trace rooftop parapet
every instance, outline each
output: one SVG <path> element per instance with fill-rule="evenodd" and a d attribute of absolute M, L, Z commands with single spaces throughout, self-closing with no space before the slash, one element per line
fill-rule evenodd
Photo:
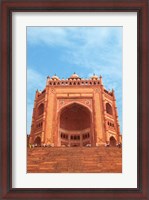
<path fill-rule="evenodd" d="M 53 85 L 57 86 L 62 85 L 60 86 L 64 85 L 67 86 L 67 85 L 71 86 L 69 85 L 99 85 L 101 84 L 102 86 L 102 79 L 101 75 L 99 78 L 97 75 L 93 74 L 93 75 L 90 79 L 86 79 L 79 77 L 74 71 L 74 74 L 73 74 L 67 79 L 62 78 L 61 80 L 57 75 L 56 77 L 56 73 L 51 79 L 48 75 L 47 80 L 47 85 Z"/>
<path fill-rule="evenodd" d="M 98 77 L 97 75 L 93 74 L 94 75 L 89 78 L 90 79 L 85 79 L 78 76 L 80 75 L 78 75 L 74 72 L 69 78 L 65 79 L 64 78 L 60 79 L 56 74 L 50 78 L 48 75 L 47 80 L 47 86 L 92 86 L 101 85 L 103 86 L 102 80 L 102 76 Z M 112 96 L 113 96 L 114 91 L 113 90 L 111 91 L 107 91 L 104 87 L 104 92 L 109 95 Z"/>

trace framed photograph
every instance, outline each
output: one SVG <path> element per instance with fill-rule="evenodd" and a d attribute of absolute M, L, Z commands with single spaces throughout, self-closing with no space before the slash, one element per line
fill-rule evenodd
<path fill-rule="evenodd" d="M 148 109 L 147 98 L 148 92 L 147 88 L 148 22 L 148 0 L 128 1 L 86 1 L 38 1 L 12 1 L 1 1 L 2 21 L 1 44 L 1 90 L 2 98 L 1 111 L 2 115 L 1 126 L 1 164 L 2 190 L 1 199 L 11 198 L 26 199 L 46 199 L 87 199 L 129 199 L 149 199 L 148 186 L 148 176 L 149 172 L 147 164 L 148 160 L 147 153 L 148 148 L 147 137 L 147 113 Z"/>

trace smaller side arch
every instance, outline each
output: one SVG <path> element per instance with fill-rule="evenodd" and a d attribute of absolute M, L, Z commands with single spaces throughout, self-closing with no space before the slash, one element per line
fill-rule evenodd
<path fill-rule="evenodd" d="M 110 142 L 110 146 L 116 146 L 116 140 L 114 136 L 111 136 L 109 140 Z"/>
<path fill-rule="evenodd" d="M 44 110 L 44 104 L 42 103 L 38 106 L 38 109 L 37 113 L 38 111 L 38 116 L 42 114 L 43 114 Z"/>
<path fill-rule="evenodd" d="M 37 144 L 37 146 L 41 146 L 41 137 L 39 136 L 37 136 L 34 141 L 34 144 Z"/>
<path fill-rule="evenodd" d="M 113 114 L 112 107 L 109 103 L 106 103 L 106 112 L 111 115 Z"/>

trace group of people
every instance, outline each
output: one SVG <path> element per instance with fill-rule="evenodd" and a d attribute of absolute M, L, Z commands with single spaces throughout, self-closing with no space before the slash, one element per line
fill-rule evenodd
<path fill-rule="evenodd" d="M 40 144 L 42 145 L 36 144 L 29 144 L 29 148 L 40 147 L 54 147 L 54 144 Z M 105 147 L 109 147 L 114 145 L 110 145 L 110 143 L 106 142 L 105 145 Z M 117 142 L 116 147 L 121 148 L 122 146 L 122 144 L 120 143 L 118 143 Z M 86 147 L 91 147 L 91 144 L 87 144 Z M 64 146 L 66 147 L 70 147 L 70 145 L 66 145 L 68 146 L 65 145 L 62 145 L 64 148 Z"/>
<path fill-rule="evenodd" d="M 54 145 L 50 144 L 40 144 L 42 145 L 36 144 L 29 144 L 29 148 L 40 147 L 54 147 Z"/>
<path fill-rule="evenodd" d="M 105 145 L 105 147 L 115 146 L 114 145 L 110 145 L 110 143 L 106 142 Z M 116 147 L 121 148 L 122 146 L 122 144 L 121 143 L 117 143 L 116 146 Z"/>

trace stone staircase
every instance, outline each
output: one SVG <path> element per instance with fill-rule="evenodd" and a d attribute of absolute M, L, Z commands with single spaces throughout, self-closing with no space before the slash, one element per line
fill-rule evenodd
<path fill-rule="evenodd" d="M 28 155 L 27 156 L 27 172 L 30 173 L 122 173 L 122 149 L 117 147 L 107 147 L 101 146 L 99 147 L 46 147 L 42 147 L 28 148 L 27 151 Z"/>

